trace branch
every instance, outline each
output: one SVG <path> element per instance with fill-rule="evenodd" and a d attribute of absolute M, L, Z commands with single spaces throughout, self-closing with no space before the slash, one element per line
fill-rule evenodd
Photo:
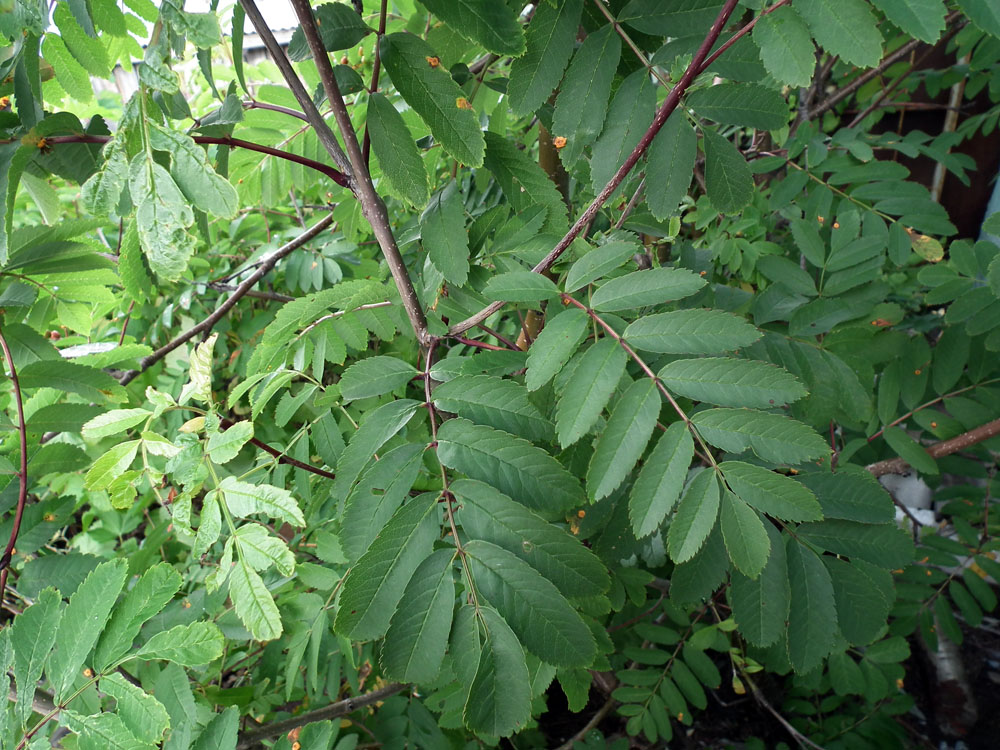
<path fill-rule="evenodd" d="M 805 120 L 811 120 L 821 115 L 851 95 L 866 83 L 881 74 L 889 67 L 905 57 L 913 50 L 924 42 L 919 39 L 912 39 L 894 52 L 886 56 L 877 66 L 866 71 L 856 78 L 850 83 L 840 88 L 826 99 L 807 113 Z M 934 44 L 932 48 L 951 38 L 962 27 L 959 26 L 945 34 Z M 947 25 L 959 17 L 960 13 L 956 10 L 945 19 Z"/>
<path fill-rule="evenodd" d="M 374 46 L 374 51 L 372 75 L 369 87 L 369 93 L 375 93 L 378 89 L 381 66 L 380 49 L 380 41 L 385 34 L 386 26 L 388 0 L 381 0 L 380 14 L 376 40 Z M 366 166 L 370 164 L 370 135 L 367 122 L 366 122 L 362 148 L 363 155 Z"/>
<path fill-rule="evenodd" d="M 326 470 L 300 461 L 285 454 L 281 451 L 254 437 L 251 437 L 249 442 L 270 455 L 278 459 L 276 463 L 290 465 L 295 467 L 326 478 L 335 479 L 336 475 L 332 472 Z M 227 429 L 235 424 L 232 420 L 221 416 L 220 421 L 221 425 Z"/>
<path fill-rule="evenodd" d="M 361 204 L 362 212 L 370 224 L 385 258 L 418 341 L 425 349 L 430 341 L 425 315 L 392 232 L 385 205 L 375 189 L 363 154 L 326 50 L 320 37 L 308 0 L 290 0 L 311 50 L 325 91 L 346 148 L 353 178 L 352 188 Z M 240 0 L 251 6 L 253 0 Z"/>
<path fill-rule="evenodd" d="M 670 115 L 675 111 L 688 87 L 702 71 L 708 54 L 737 5 L 738 0 L 727 0 L 686 70 L 674 88 L 670 91 L 651 124 L 638 143 L 611 179 L 547 256 L 532 269 L 535 273 L 541 273 L 549 269 L 568 248 L 575 239 L 593 220 L 601 208 L 628 175 L 649 146 Z M 459 334 L 482 322 L 503 307 L 504 302 L 495 302 L 474 315 L 450 328 L 449 334 Z"/>
<path fill-rule="evenodd" d="M 293 68 L 291 63 L 284 51 L 277 41 L 253 0 L 239 0 L 247 15 L 299 104 L 302 108 L 307 120 L 313 127 L 319 140 L 337 165 L 349 179 L 353 176 L 350 163 L 332 131 L 321 114 Z M 323 57 L 327 56 L 324 50 Z"/>
<path fill-rule="evenodd" d="M 343 716 L 378 702 L 407 688 L 406 684 L 395 683 L 354 698 L 349 698 L 291 718 L 266 724 L 246 731 L 236 746 L 236 750 L 248 750 L 258 746 L 263 739 L 284 734 L 309 723 Z"/>
<path fill-rule="evenodd" d="M 223 137 L 205 136 L 191 136 L 196 143 L 206 145 L 224 145 L 234 148 L 240 148 L 272 156 L 297 163 L 315 170 L 325 175 L 341 186 L 348 187 L 348 178 L 335 168 L 309 158 L 275 148 L 227 136 Z M 111 140 L 114 136 L 79 134 L 77 135 L 51 136 L 45 138 L 46 144 L 75 143 L 86 143 L 103 144 Z"/>
<path fill-rule="evenodd" d="M 956 453 L 1000 434 L 1000 419 L 996 419 L 948 440 L 941 441 L 930 446 L 925 449 L 928 455 L 935 459 Z M 876 478 L 888 474 L 900 474 L 905 472 L 909 464 L 901 458 L 897 457 L 872 464 L 866 467 Z"/>
<path fill-rule="evenodd" d="M 584 740 L 587 734 L 597 726 L 619 702 L 613 698 L 609 698 L 582 728 L 569 739 L 555 750 L 571 750 L 576 742 Z"/>
<path fill-rule="evenodd" d="M 126 372 L 119 380 L 121 385 L 125 385 L 175 349 L 201 333 L 209 331 L 261 278 L 271 271 L 277 262 L 318 235 L 333 223 L 333 216 L 331 212 L 308 230 L 274 252 L 267 260 L 263 261 L 256 271 L 239 285 L 231 296 L 226 300 L 208 317 L 141 360 L 139 369 Z"/>
<path fill-rule="evenodd" d="M 0 329 L 0 346 L 8 363 L 18 417 L 18 428 L 20 447 L 20 457 L 18 473 L 19 491 L 12 527 L 9 539 L 0 561 L 0 600 L 2 602 L 6 586 L 11 558 L 17 541 L 27 497 L 28 482 L 27 465 L 28 460 L 27 451 L 27 434 L 22 395 L 14 361 L 6 339 Z"/>

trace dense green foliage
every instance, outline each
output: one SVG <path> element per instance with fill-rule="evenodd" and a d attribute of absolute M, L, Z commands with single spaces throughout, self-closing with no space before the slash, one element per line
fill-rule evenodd
<path fill-rule="evenodd" d="M 55 731 L 73 748 L 275 748 L 460 747 L 518 734 L 519 747 L 562 740 L 606 714 L 638 742 L 668 741 L 719 697 L 752 694 L 798 733 L 828 748 L 906 746 L 894 717 L 912 708 L 904 664 L 913 646 L 957 642 L 998 604 L 993 457 L 1000 415 L 1000 248 L 959 235 L 947 212 L 896 157 L 930 157 L 962 181 L 975 164 L 950 150 L 967 138 L 996 131 L 1000 107 L 1000 14 L 994 0 L 782 0 L 769 8 L 754 0 L 542 0 L 534 6 L 497 0 L 407 0 L 320 4 L 295 32 L 278 62 L 244 63 L 244 19 L 258 20 L 250 0 L 230 14 L 189 12 L 177 0 L 57 0 L 52 11 L 40 0 L 4 0 L 0 132 L 0 339 L 4 353 L 0 502 L 5 625 L 0 633 L 0 675 L 17 693 L 0 714 L 0 748 L 46 747 Z M 885 129 L 884 115 L 919 89 L 934 94 L 965 78 L 965 94 L 989 103 L 939 136 Z M 909 464 L 931 484 L 946 524 L 913 528 L 876 478 Z M 579 722 L 565 737 L 542 736 L 538 721 L 559 690 Z M 952 64 L 916 72 L 904 53 L 937 42 Z"/>

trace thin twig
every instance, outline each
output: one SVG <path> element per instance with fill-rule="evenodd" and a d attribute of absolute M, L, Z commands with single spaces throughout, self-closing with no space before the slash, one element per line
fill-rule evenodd
<path fill-rule="evenodd" d="M 618 703 L 614 698 L 609 698 L 580 730 L 564 743 L 557 748 L 557 750 L 571 750 L 576 742 L 584 739 L 588 733 L 596 727 Z"/>
<path fill-rule="evenodd" d="M 668 95 L 656 114 L 653 121 L 630 154 L 602 190 L 548 255 L 531 270 L 539 274 L 549 269 L 596 216 L 599 211 L 628 175 L 647 149 L 668 118 L 676 109 L 684 93 L 703 68 L 704 61 L 736 7 L 738 0 L 727 0 L 684 74 Z M 449 329 L 449 333 L 458 334 L 485 320 L 503 307 L 504 302 L 495 302 Z"/>
<path fill-rule="evenodd" d="M 289 161 L 308 167 L 325 175 L 343 187 L 348 187 L 348 180 L 346 176 L 335 168 L 309 158 L 275 148 L 228 136 L 197 136 L 191 136 L 195 142 L 202 145 L 221 145 L 253 151 Z M 114 136 L 82 134 L 51 136 L 46 138 L 46 145 L 54 145 L 66 143 L 82 143 L 103 144 L 109 142 Z"/>
<path fill-rule="evenodd" d="M 0 558 L 0 601 L 3 601 L 11 559 L 16 544 L 27 499 L 28 481 L 27 464 L 28 460 L 27 451 L 27 434 L 22 395 L 14 361 L 6 339 L 0 329 L 0 346 L 7 361 L 10 371 L 10 376 L 17 412 L 20 449 L 20 456 L 18 473 L 19 491 L 15 513 L 9 539 L 3 554 Z"/>
<path fill-rule="evenodd" d="M 253 0 L 239 0 L 247 15 L 299 104 L 302 108 L 308 122 L 314 129 L 319 140 L 335 163 L 351 182 L 353 176 L 351 164 L 334 135 L 297 74 L 284 50 L 278 43 L 265 20 Z M 314 31 L 315 25 L 310 12 L 307 16 Z M 325 51 L 321 44 L 322 56 L 330 64 Z M 320 60 L 314 49 L 315 63 L 319 66 Z"/>
<path fill-rule="evenodd" d="M 236 746 L 236 750 L 248 750 L 258 746 L 261 740 L 286 733 L 312 722 L 321 721 L 345 715 L 383 700 L 407 688 L 407 684 L 393 683 L 377 690 L 355 697 L 346 699 L 315 710 L 303 713 L 288 719 L 274 722 L 253 728 L 245 732 Z"/>
<path fill-rule="evenodd" d="M 271 271 L 277 262 L 318 235 L 333 223 L 333 214 L 330 213 L 306 231 L 277 250 L 262 263 L 256 271 L 239 285 L 231 296 L 226 300 L 208 317 L 141 360 L 139 369 L 126 372 L 119 380 L 120 384 L 125 385 L 175 349 L 201 333 L 208 331 L 262 278 Z"/>
<path fill-rule="evenodd" d="M 926 453 L 933 459 L 939 458 L 956 453 L 1000 434 L 1000 419 L 996 419 L 948 440 L 940 441 L 925 448 Z M 904 473 L 909 465 L 904 459 L 898 457 L 871 464 L 865 468 L 876 477 L 888 474 L 897 474 Z"/>
<path fill-rule="evenodd" d="M 745 674 L 741 674 L 741 679 L 748 684 L 756 701 L 775 717 L 778 721 L 793 738 L 801 744 L 812 748 L 815 750 L 825 750 L 823 747 L 815 743 L 796 729 L 769 703 L 763 694 L 750 677 Z"/>
<path fill-rule="evenodd" d="M 336 475 L 332 472 L 326 470 L 303 462 L 287 455 L 281 451 L 254 437 L 252 437 L 249 442 L 260 449 L 277 459 L 277 463 L 289 465 L 329 479 L 335 479 Z M 220 418 L 221 425 L 227 429 L 235 424 L 233 421 L 226 418 Z"/>
<path fill-rule="evenodd" d="M 386 26 L 388 0 L 381 0 L 380 12 L 376 40 L 374 46 L 374 51 L 372 75 L 369 87 L 369 94 L 375 93 L 378 89 L 381 66 L 380 49 L 380 43 L 382 38 L 385 34 Z M 370 164 L 370 135 L 367 122 L 366 122 L 363 140 L 362 149 L 363 156 L 366 166 Z"/>
<path fill-rule="evenodd" d="M 362 213 L 370 224 L 384 256 L 419 344 L 426 349 L 431 339 L 428 331 L 426 317 L 393 234 L 385 204 L 376 191 L 331 64 L 328 54 L 323 44 L 308 0 L 290 0 L 312 54 L 348 156 L 352 178 L 352 188 L 361 205 Z M 251 6 L 253 0 L 240 0 Z M 289 75 L 295 75 L 289 64 Z"/>

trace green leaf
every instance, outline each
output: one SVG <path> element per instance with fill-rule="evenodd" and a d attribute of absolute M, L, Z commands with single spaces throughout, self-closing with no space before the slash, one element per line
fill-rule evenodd
<path fill-rule="evenodd" d="M 383 636 L 389 627 L 391 618 L 416 568 L 431 552 L 431 547 L 439 532 L 435 493 L 427 493 L 405 503 L 393 516 L 345 578 L 340 596 L 340 603 L 334 624 L 337 632 L 354 640 L 369 640 Z"/>
<path fill-rule="evenodd" d="M 860 67 L 871 67 L 878 64 L 882 56 L 882 38 L 873 15 L 864 0 L 805 0 L 795 5 L 796 10 L 804 17 L 814 38 L 829 53 L 840 56 L 844 61 Z"/>
<path fill-rule="evenodd" d="M 561 234 L 567 229 L 566 206 L 555 184 L 535 161 L 512 141 L 488 131 L 485 135 L 487 148 L 484 165 L 494 176 L 515 213 L 520 215 L 537 206 L 545 206 L 547 213 L 544 226 L 546 230 Z"/>
<path fill-rule="evenodd" d="M 137 453 L 141 441 L 133 440 L 117 444 L 96 460 L 86 475 L 84 484 L 88 489 L 95 490 L 107 489 L 111 482 L 130 467 Z"/>
<path fill-rule="evenodd" d="M 572 166 L 582 154 L 584 149 L 593 143 L 603 128 L 613 81 L 621 50 L 621 42 L 612 25 L 605 25 L 587 36 L 574 55 L 561 85 L 556 99 L 552 124 L 552 134 L 568 139 L 560 153 L 560 158 L 565 165 Z"/>
<path fill-rule="evenodd" d="M 755 190 L 751 172 L 743 156 L 729 140 L 711 129 L 705 129 L 703 144 L 705 155 L 705 175 L 706 191 L 713 206 L 721 213 L 735 213 L 744 208 L 752 202 Z"/>
<path fill-rule="evenodd" d="M 990 0 L 958 0 L 958 5 L 975 25 L 992 36 L 1000 38 L 1000 9 Z"/>
<path fill-rule="evenodd" d="M 638 245 L 628 242 L 617 242 L 613 241 L 590 251 L 572 265 L 567 274 L 564 286 L 567 292 L 572 292 L 600 278 L 619 267 L 628 259 L 641 250 Z"/>
<path fill-rule="evenodd" d="M 17 689 L 17 700 L 15 704 L 15 715 L 21 726 L 24 726 L 31 714 L 36 685 L 40 677 L 45 660 L 54 645 L 62 614 L 60 610 L 61 598 L 54 588 L 45 588 L 37 596 L 35 602 L 14 619 L 10 627 L 10 640 L 14 653 L 14 679 Z"/>
<path fill-rule="evenodd" d="M 732 575 L 731 586 L 728 592 L 729 601 L 740 632 L 751 643 L 760 647 L 766 647 L 776 642 L 784 633 L 789 610 L 790 593 L 785 546 L 780 534 L 770 523 L 763 525 L 769 538 L 770 554 L 758 578 L 753 579 L 736 570 Z"/>
<path fill-rule="evenodd" d="M 583 0 L 558 0 L 558 2 L 545 2 L 538 5 L 526 32 L 526 52 L 511 63 L 510 78 L 507 88 L 510 109 L 517 115 L 524 115 L 537 109 L 546 99 L 559 82 L 572 53 L 582 11 Z"/>
<path fill-rule="evenodd" d="M 153 125 L 150 131 L 150 142 L 154 148 L 170 153 L 172 158 L 171 175 L 183 194 L 192 205 L 202 211 L 223 218 L 234 218 L 239 208 L 239 198 L 236 190 L 230 182 L 215 172 L 208 160 L 205 149 L 198 145 L 190 136 Z"/>
<path fill-rule="evenodd" d="M 134 300 L 141 302 L 148 300 L 150 291 L 154 288 L 153 280 L 148 271 L 140 246 L 135 222 L 130 222 L 125 229 L 122 239 L 118 270 L 126 294 Z"/>
<path fill-rule="evenodd" d="M 498 610 L 527 649 L 544 661 L 559 667 L 590 666 L 596 654 L 596 646 L 589 628 L 552 583 L 543 577 L 532 567 L 506 550 L 483 540 L 472 540 L 465 545 L 466 555 L 478 592 Z"/>
<path fill-rule="evenodd" d="M 593 503 L 612 493 L 622 482 L 642 455 L 655 427 L 660 408 L 660 396 L 655 385 L 651 380 L 644 378 L 633 383 L 616 403 L 606 426 L 596 443 L 588 469 L 586 483 L 589 497 Z"/>
<path fill-rule="evenodd" d="M 94 417 L 84 424 L 81 431 L 82 437 L 88 440 L 93 440 L 121 433 L 149 418 L 152 413 L 144 409 L 120 409 L 107 412 Z"/>
<path fill-rule="evenodd" d="M 942 0 L 873 0 L 873 5 L 883 11 L 889 20 L 906 33 L 928 43 L 936 43 L 946 26 L 945 19 L 947 10 Z M 997 29 L 1000 30 L 1000 13 L 997 13 Z"/>
<path fill-rule="evenodd" d="M 417 370 L 409 363 L 392 356 L 377 355 L 357 361 L 345 370 L 339 382 L 342 397 L 346 402 L 389 393 L 403 387 L 417 374 Z"/>
<path fill-rule="evenodd" d="M 381 93 L 375 92 L 370 95 L 367 117 L 367 124 L 372 149 L 377 157 L 390 192 L 402 198 L 417 208 L 423 207 L 429 199 L 429 183 L 427 173 L 413 137 L 404 120 L 393 104 Z"/>
<path fill-rule="evenodd" d="M 720 524 L 725 546 L 735 568 L 750 578 L 756 579 L 763 569 L 769 557 L 770 543 L 765 527 L 758 513 L 740 498 L 728 491 L 723 491 L 722 496 L 720 514 Z"/>
<path fill-rule="evenodd" d="M 429 127 L 434 137 L 449 154 L 461 163 L 474 167 L 482 166 L 485 146 L 477 115 L 468 105 L 467 99 L 448 71 L 440 64 L 432 66 L 428 59 L 437 57 L 430 46 L 420 38 L 411 34 L 401 32 L 384 35 L 380 42 L 381 60 L 396 89 Z"/>
<path fill-rule="evenodd" d="M 329 52 L 335 52 L 353 47 L 372 31 L 363 21 L 360 15 L 346 3 L 332 2 L 314 6 L 313 13 L 323 46 Z M 301 26 L 297 26 L 288 45 L 288 54 L 291 60 L 298 62 L 313 57 Z"/>
<path fill-rule="evenodd" d="M 863 569 L 859 568 L 857 564 L 829 556 L 821 557 L 830 574 L 837 608 L 839 628 L 844 638 L 850 643 L 857 646 L 864 646 L 872 642 L 884 629 L 894 598 L 887 599 L 880 588 Z"/>
<path fill-rule="evenodd" d="M 74 682 L 81 672 L 86 658 L 97 641 L 109 617 L 118 595 L 124 585 L 128 566 L 125 560 L 119 559 L 99 564 L 75 591 L 63 613 L 56 639 L 58 647 L 49 660 L 47 671 L 56 699 L 60 701 L 67 696 Z"/>
<path fill-rule="evenodd" d="M 840 467 L 836 473 L 820 472 L 799 475 L 795 479 L 807 487 L 817 496 L 824 518 L 836 518 L 872 524 L 887 523 L 895 519 L 895 508 L 891 498 L 883 486 L 868 472 L 858 467 L 848 465 Z"/>
<path fill-rule="evenodd" d="M 168 563 L 157 563 L 145 571 L 133 587 L 125 593 L 120 604 L 115 608 L 108 624 L 101 636 L 95 652 L 94 665 L 97 671 L 104 672 L 108 666 L 130 650 L 142 624 L 161 611 L 179 590 L 183 581 L 179 573 Z"/>
<path fill-rule="evenodd" d="M 252 484 L 240 481 L 229 475 L 220 482 L 219 487 L 223 494 L 229 511 L 236 516 L 245 517 L 257 513 L 286 522 L 294 526 L 301 527 L 305 526 L 305 520 L 299 507 L 292 494 L 285 489 L 266 484 Z"/>
<path fill-rule="evenodd" d="M 422 242 L 432 263 L 447 281 L 458 286 L 465 284 L 468 276 L 470 249 L 463 208 L 453 181 L 443 190 L 435 193 L 420 218 Z"/>
<path fill-rule="evenodd" d="M 660 0 L 631 0 L 619 14 L 619 21 L 625 23 L 639 31 L 657 36 L 681 37 L 690 34 L 703 33 L 711 26 L 723 4 L 720 0 L 673 0 L 667 4 Z"/>
<path fill-rule="evenodd" d="M 236 750 L 238 735 L 240 711 L 237 706 L 230 706 L 221 713 L 215 715 L 200 734 L 192 747 L 192 750 Z"/>
<path fill-rule="evenodd" d="M 67 3 L 60 3 L 56 5 L 51 18 L 59 30 L 59 36 L 75 59 L 92 75 L 100 79 L 109 78 L 111 71 L 107 50 L 100 40 L 88 34 L 77 21 Z"/>
<path fill-rule="evenodd" d="M 58 83 L 74 99 L 83 103 L 89 103 L 93 97 L 93 92 L 88 73 L 74 58 L 60 36 L 55 34 L 45 34 L 41 48 L 44 59 L 51 65 Z"/>
<path fill-rule="evenodd" d="M 883 568 L 903 568 L 914 559 L 914 545 L 908 534 L 893 523 L 885 524 L 865 524 L 839 519 L 833 519 L 800 525 L 795 533 L 805 541 L 822 549 L 852 558 L 857 558 Z"/>
<path fill-rule="evenodd" d="M 279 611 L 271 595 L 259 574 L 245 560 L 239 559 L 229 575 L 229 592 L 236 614 L 255 640 L 266 641 L 275 639 L 280 636 L 283 630 Z"/>
<path fill-rule="evenodd" d="M 553 434 L 553 424 L 529 401 L 527 389 L 510 380 L 487 375 L 461 375 L 434 388 L 433 399 L 436 407 L 445 411 L 457 414 L 477 423 L 489 425 L 532 440 L 549 440 Z"/>
<path fill-rule="evenodd" d="M 797 673 L 804 674 L 819 666 L 832 648 L 837 628 L 837 614 L 833 589 L 828 571 L 814 552 L 790 538 L 787 543 L 787 564 L 791 598 L 788 619 L 787 647 L 789 660 Z"/>
<path fill-rule="evenodd" d="M 789 477 L 781 475 L 759 466 L 737 461 L 726 461 L 719 465 L 730 488 L 743 500 L 756 509 L 773 517 L 787 521 L 811 521 L 823 518 L 821 507 L 813 493 L 805 486 Z"/>
<path fill-rule="evenodd" d="M 556 407 L 555 421 L 559 443 L 564 448 L 580 439 L 594 425 L 621 379 L 627 360 L 626 353 L 613 338 L 604 338 L 595 343 L 584 353 L 563 392 Z"/>
<path fill-rule="evenodd" d="M 753 39 L 759 46 L 761 59 L 768 72 L 778 81 L 796 87 L 808 86 L 812 79 L 815 66 L 815 51 L 807 26 L 799 14 L 791 6 L 785 6 L 760 17 L 753 31 Z"/>
<path fill-rule="evenodd" d="M 723 450 L 736 454 L 751 449 L 762 459 L 776 463 L 795 464 L 827 456 L 829 448 L 821 437 L 805 424 L 780 415 L 745 409 L 716 408 L 699 412 L 692 419 L 699 432 L 707 441 Z"/>
<path fill-rule="evenodd" d="M 578 308 L 572 307 L 560 312 L 549 320 L 534 341 L 528 351 L 525 384 L 529 391 L 537 390 L 546 384 L 568 361 L 586 333 L 589 319 L 588 315 Z"/>
<path fill-rule="evenodd" d="M 641 68 L 627 77 L 618 88 L 609 108 L 604 130 L 593 146 L 591 162 L 591 185 L 595 193 L 600 192 L 616 173 L 628 155 L 635 147 L 653 120 L 656 106 L 655 89 L 645 68 Z"/>
<path fill-rule="evenodd" d="M 763 130 L 777 130 L 788 124 L 789 110 L 785 98 L 778 92 L 760 85 L 748 83 L 723 83 L 694 91 L 687 95 L 685 103 L 699 115 L 723 124 L 743 126 Z"/>
<path fill-rule="evenodd" d="M 919 472 L 927 474 L 938 474 L 939 470 L 936 462 L 923 447 L 899 427 L 888 427 L 883 431 L 883 436 L 890 447 L 901 458 L 915 468 Z"/>
<path fill-rule="evenodd" d="M 689 309 L 644 316 L 629 325 L 623 335 L 629 343 L 642 350 L 664 353 L 687 354 L 711 354 L 738 349 L 751 344 L 761 337 L 761 332 L 741 318 L 718 310 Z"/>
<path fill-rule="evenodd" d="M 681 494 L 694 451 L 694 444 L 689 430 L 683 422 L 675 422 L 669 426 L 647 458 L 633 486 L 629 501 L 629 515 L 636 538 L 640 539 L 651 534 L 659 528 Z"/>
<path fill-rule="evenodd" d="M 684 298 L 693 294 L 706 284 L 704 279 L 687 269 L 662 267 L 633 272 L 606 282 L 592 295 L 591 304 L 594 309 L 604 312 L 618 311 L 653 305 Z"/>
<path fill-rule="evenodd" d="M 720 501 L 719 485 L 713 469 L 704 469 L 690 481 L 681 499 L 668 533 L 668 549 L 671 559 L 678 563 L 682 563 L 692 558 L 700 549 L 716 523 Z"/>
<path fill-rule="evenodd" d="M 517 57 L 525 52 L 525 43 L 524 34 L 515 12 L 505 4 L 487 0 L 427 0 L 423 5 L 460 35 L 499 56 Z"/>
<path fill-rule="evenodd" d="M 188 229 L 194 221 L 194 214 L 186 199 L 168 172 L 156 162 L 146 162 L 146 155 L 140 152 L 131 160 L 129 172 L 129 189 L 132 202 L 136 207 L 135 222 L 140 243 L 152 271 L 165 281 L 176 281 L 186 269 L 188 261 L 194 250 L 194 240 Z"/>
<path fill-rule="evenodd" d="M 445 466 L 462 472 L 471 478 L 480 480 L 535 510 L 546 518 L 561 517 L 568 509 L 582 505 L 585 501 L 583 493 L 576 479 L 545 451 L 522 439 L 484 425 L 476 425 L 462 418 L 455 418 L 444 423 L 438 431 L 437 457 Z"/>
<path fill-rule="evenodd" d="M 606 591 L 610 583 L 606 569 L 599 559 L 576 538 L 562 529 L 548 523 L 544 519 L 490 486 L 477 481 L 461 479 L 453 482 L 450 489 L 461 502 L 458 517 L 463 529 L 471 538 L 485 540 L 507 550 L 525 561 L 555 585 L 565 597 L 596 596 Z"/>
<path fill-rule="evenodd" d="M 200 557 L 218 540 L 222 527 L 222 515 L 217 491 L 213 491 L 206 494 L 201 509 L 198 528 L 192 550 L 193 554 Z"/>
<path fill-rule="evenodd" d="M 697 401 L 707 402 L 724 406 L 745 406 L 759 408 L 766 408 L 785 405 L 804 397 L 808 393 L 799 380 L 782 368 L 762 362 L 731 358 L 704 358 L 700 359 L 676 360 L 663 367 L 658 374 L 665 386 L 673 392 Z"/>
<path fill-rule="evenodd" d="M 251 523 L 239 527 L 231 538 L 237 546 L 238 552 L 254 570 L 262 571 L 274 566 L 281 575 L 290 576 L 294 573 L 295 564 L 294 555 L 283 540 L 270 534 L 261 524 Z"/>
<path fill-rule="evenodd" d="M 117 401 L 124 401 L 127 393 L 112 377 L 97 369 L 61 359 L 48 359 L 33 362 L 19 369 L 18 373 L 21 389 L 27 389 L 45 387 L 56 389 L 63 392 L 74 393 L 92 401 L 100 403 L 106 400 Z"/>
<path fill-rule="evenodd" d="M 365 467 L 382 445 L 402 429 L 410 420 L 420 405 L 418 401 L 404 399 L 389 402 L 367 413 L 365 420 L 351 438 L 349 443 L 339 457 L 332 493 L 334 497 L 347 497 L 353 485 Z"/>
<path fill-rule="evenodd" d="M 396 610 L 389 623 L 381 656 L 381 667 L 389 678 L 410 682 L 429 682 L 436 678 L 444 657 L 454 609 L 455 588 L 452 570 L 455 554 L 453 550 L 441 549 L 431 554 L 415 570 L 401 598 L 405 605 Z"/>
<path fill-rule="evenodd" d="M 463 721 L 472 731 L 490 736 L 509 736 L 523 726 L 531 717 L 531 691 L 525 656 L 517 637 L 501 616 L 492 608 L 480 607 L 477 611 L 486 629 L 486 638 L 482 645 L 475 673 L 463 711 Z"/>
<path fill-rule="evenodd" d="M 669 218 L 676 214 L 679 205 L 689 188 L 697 156 L 697 138 L 694 130 L 682 112 L 671 115 L 652 141 L 647 154 L 646 167 L 647 185 L 656 187 L 646 190 L 647 205 L 654 216 L 661 220 Z"/>
<path fill-rule="evenodd" d="M 135 738 L 145 743 L 158 743 L 169 725 L 169 716 L 165 708 L 158 700 L 127 680 L 119 672 L 101 677 L 99 684 L 100 691 L 115 699 L 115 713 Z"/>
<path fill-rule="evenodd" d="M 510 302 L 533 302 L 547 299 L 557 296 L 559 292 L 554 283 L 544 275 L 525 270 L 498 274 L 490 277 L 482 291 L 483 296 L 490 300 Z"/>
<path fill-rule="evenodd" d="M 81 750 L 145 750 L 152 746 L 139 741 L 117 714 L 108 712 L 91 715 L 84 715 L 64 708 L 60 714 L 60 723 L 73 732 L 79 735 L 78 746 Z"/>
<path fill-rule="evenodd" d="M 235 423 L 224 431 L 217 432 L 211 435 L 208 441 L 206 450 L 211 460 L 218 464 L 224 464 L 236 457 L 244 445 L 253 437 L 254 431 L 253 422 L 244 420 Z"/>
<path fill-rule="evenodd" d="M 344 552 L 349 562 L 353 562 L 361 556 L 410 491 L 420 469 L 425 445 L 407 443 L 387 452 L 364 473 L 344 503 L 343 527 L 351 530 L 350 534 L 343 534 L 341 540 Z"/>
<path fill-rule="evenodd" d="M 134 654 L 137 658 L 145 660 L 162 659 L 188 667 L 207 664 L 222 655 L 224 643 L 224 638 L 217 625 L 211 622 L 198 622 L 185 625 L 178 625 L 168 630 L 156 633 Z"/>

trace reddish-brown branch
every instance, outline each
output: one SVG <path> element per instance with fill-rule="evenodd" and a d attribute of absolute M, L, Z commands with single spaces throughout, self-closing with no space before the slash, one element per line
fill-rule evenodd
<path fill-rule="evenodd" d="M 385 34 L 386 26 L 388 0 L 381 0 L 379 22 L 376 41 L 374 47 L 373 67 L 371 81 L 369 88 L 369 93 L 374 93 L 378 90 L 381 66 L 380 51 L 380 43 L 382 38 Z M 364 161 L 367 166 L 370 162 L 370 133 L 366 122 L 365 130 L 363 138 L 362 150 Z"/>
<path fill-rule="evenodd" d="M 193 140 L 197 143 L 205 145 L 221 145 L 253 151 L 289 161 L 308 167 L 325 175 L 343 187 L 348 187 L 348 182 L 346 176 L 335 168 L 309 158 L 275 148 L 227 136 L 222 137 L 206 136 L 193 136 Z M 47 144 L 74 143 L 84 143 L 103 144 L 111 140 L 112 136 L 81 134 L 75 135 L 52 136 L 45 139 Z"/>
<path fill-rule="evenodd" d="M 277 463 L 289 465 L 326 478 L 334 479 L 336 475 L 324 469 L 305 463 L 287 455 L 281 451 L 256 438 L 251 438 L 249 442 L 270 455 L 278 459 Z M 223 427 L 227 429 L 235 424 L 233 421 L 226 418 L 221 418 L 220 421 Z"/>
<path fill-rule="evenodd" d="M 1000 419 L 996 419 L 948 440 L 941 441 L 925 448 L 928 455 L 935 459 L 956 453 L 1000 434 Z M 877 477 L 888 474 L 896 474 L 905 472 L 909 464 L 901 458 L 893 458 L 868 465 L 867 470 Z"/>
<path fill-rule="evenodd" d="M 3 600 L 9 571 L 9 567 L 19 533 L 27 498 L 28 481 L 27 466 L 27 434 L 22 395 L 14 361 L 8 344 L 0 329 L 0 346 L 8 363 L 18 419 L 18 428 L 20 448 L 20 457 L 18 473 L 19 489 L 18 497 L 10 536 L 0 561 L 0 601 Z"/>
<path fill-rule="evenodd" d="M 599 211 L 624 180 L 647 149 L 670 115 L 675 111 L 687 89 L 701 71 L 711 49 L 736 7 L 738 0 L 727 0 L 685 72 L 659 108 L 653 121 L 638 143 L 607 184 L 548 255 L 531 270 L 539 274 L 549 269 L 596 216 Z M 449 333 L 458 334 L 485 320 L 503 307 L 504 302 L 496 302 L 450 328 Z"/>

